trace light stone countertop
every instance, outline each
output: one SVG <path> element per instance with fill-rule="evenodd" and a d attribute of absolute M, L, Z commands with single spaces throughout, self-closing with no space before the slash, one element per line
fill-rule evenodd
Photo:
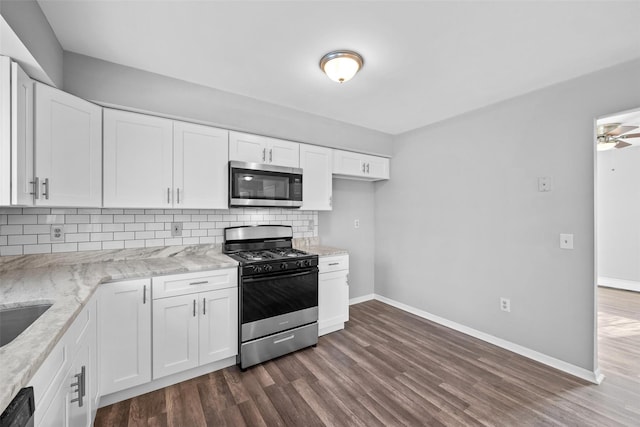
<path fill-rule="evenodd" d="M 196 250 L 186 247 L 179 251 L 156 250 L 151 253 L 122 259 L 116 251 L 101 251 L 67 254 L 66 260 L 70 263 L 61 265 L 54 255 L 11 257 L 0 264 L 0 308 L 8 308 L 47 302 L 54 304 L 27 329 L 11 342 L 0 348 L 0 412 L 4 411 L 17 392 L 27 385 L 40 366 L 92 296 L 100 283 L 172 274 L 237 267 L 237 262 L 221 253 L 219 248 L 212 247 Z M 20 268 L 7 268 L 8 264 Z M 73 260 L 82 263 L 72 265 Z"/>
<path fill-rule="evenodd" d="M 346 250 L 327 246 L 317 245 L 310 245 L 308 246 L 296 246 L 296 248 L 302 250 L 306 251 L 310 253 L 316 254 L 321 257 L 326 256 L 330 256 L 345 255 L 349 253 Z"/>
<path fill-rule="evenodd" d="M 0 348 L 0 407 L 2 412 L 21 388 L 26 386 L 46 358 L 94 293 L 99 284 L 108 282 L 165 275 L 236 267 L 239 263 L 221 253 L 220 245 L 199 245 L 195 246 L 178 246 L 142 249 L 132 249 L 55 254 L 0 257 L 0 309 L 40 303 L 54 304 L 27 329 L 11 342 Z M 315 240 L 294 241 L 296 248 L 321 256 L 327 256 L 348 254 L 345 250 L 321 245 Z"/>

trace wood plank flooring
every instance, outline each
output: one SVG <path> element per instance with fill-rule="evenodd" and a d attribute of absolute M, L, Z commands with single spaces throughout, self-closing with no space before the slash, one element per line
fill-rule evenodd
<path fill-rule="evenodd" d="M 386 426 L 640 426 L 640 293 L 601 288 L 599 292 L 600 367 L 607 377 L 602 385 L 596 386 L 512 353 L 376 301 L 370 301 L 352 306 L 347 329 L 321 337 L 318 346 L 294 353 L 249 369 L 243 373 L 235 366 L 100 409 L 95 422 L 98 427 L 117 426 Z"/>

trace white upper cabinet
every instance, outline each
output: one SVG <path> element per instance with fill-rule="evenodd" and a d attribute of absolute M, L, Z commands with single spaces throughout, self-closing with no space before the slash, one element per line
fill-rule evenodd
<path fill-rule="evenodd" d="M 227 208 L 227 195 L 228 131 L 219 129 L 118 110 L 104 109 L 104 180 L 104 207 L 162 208 L 221 209 Z"/>
<path fill-rule="evenodd" d="M 117 110 L 104 109 L 104 207 L 165 208 L 173 206 L 172 164 L 173 160 L 173 122 L 167 119 Z"/>
<path fill-rule="evenodd" d="M 173 183 L 175 194 L 174 207 L 197 209 L 226 209 L 228 205 L 228 131 L 194 124 L 179 122 L 174 122 L 173 159 L 174 164 Z"/>
<path fill-rule="evenodd" d="M 0 205 L 9 205 L 32 206 L 34 202 L 34 179 L 33 100 L 33 89 L 34 83 L 16 62 L 11 61 L 8 57 L 0 56 L 0 120 L 2 132 L 0 136 Z"/>
<path fill-rule="evenodd" d="M 366 180 L 380 180 L 389 179 L 389 159 L 381 157 L 340 150 L 334 150 L 333 165 L 333 173 L 339 177 Z"/>
<path fill-rule="evenodd" d="M 299 150 L 300 144 L 293 142 L 276 139 L 257 135 L 235 132 L 229 132 L 229 160 L 241 161 L 245 162 L 269 164 L 288 167 L 299 167 Z"/>
<path fill-rule="evenodd" d="M 102 202 L 102 108 L 77 97 L 40 83 L 35 83 L 35 182 L 39 184 L 40 190 L 35 199 L 35 204 L 45 206 L 63 206 L 100 207 Z"/>
<path fill-rule="evenodd" d="M 303 170 L 303 204 L 300 210 L 332 210 L 332 167 L 333 157 L 332 150 L 328 148 L 304 144 L 300 144 L 300 166 Z"/>

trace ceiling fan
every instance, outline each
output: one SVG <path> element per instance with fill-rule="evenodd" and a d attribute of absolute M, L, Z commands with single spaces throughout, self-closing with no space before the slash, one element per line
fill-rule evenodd
<path fill-rule="evenodd" d="M 623 148 L 633 145 L 625 141 L 625 139 L 640 138 L 640 133 L 627 134 L 631 131 L 638 128 L 638 126 L 624 126 L 620 123 L 610 123 L 597 126 L 597 148 L 599 151 L 606 150 L 613 148 Z"/>

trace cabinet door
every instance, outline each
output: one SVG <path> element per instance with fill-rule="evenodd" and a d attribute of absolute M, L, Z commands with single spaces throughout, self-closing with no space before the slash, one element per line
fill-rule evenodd
<path fill-rule="evenodd" d="M 303 170 L 303 204 L 301 210 L 332 210 L 332 150 L 327 148 L 304 144 L 300 144 L 300 166 Z"/>
<path fill-rule="evenodd" d="M 193 294 L 153 300 L 153 378 L 156 379 L 198 366 L 198 315 L 197 302 L 198 294 Z"/>
<path fill-rule="evenodd" d="M 175 193 L 174 206 L 179 208 L 202 209 L 227 209 L 228 202 L 228 131 L 220 129 L 181 122 L 174 122 L 174 154 L 173 185 Z"/>
<path fill-rule="evenodd" d="M 269 141 L 267 149 L 267 162 L 270 164 L 288 167 L 299 167 L 299 151 L 300 143 L 269 138 Z"/>
<path fill-rule="evenodd" d="M 389 179 L 389 159 L 375 156 L 366 156 L 365 160 L 366 164 L 365 166 L 366 170 L 365 175 L 371 178 L 382 179 Z"/>
<path fill-rule="evenodd" d="M 100 207 L 102 202 L 102 108 L 79 98 L 43 84 L 35 83 L 35 175 L 40 181 L 40 196 L 35 205 L 52 206 L 67 206 Z"/>
<path fill-rule="evenodd" d="M 92 404 L 91 393 L 89 382 L 90 362 L 90 348 L 88 343 L 83 341 L 79 348 L 67 379 L 67 389 L 66 393 L 67 407 L 69 408 L 68 417 L 68 427 L 88 427 L 92 425 L 91 404 Z"/>
<path fill-rule="evenodd" d="M 198 294 L 200 305 L 199 342 L 199 364 L 201 365 L 237 355 L 238 337 L 238 289 L 235 287 Z"/>
<path fill-rule="evenodd" d="M 339 150 L 334 150 L 334 154 L 333 173 L 341 175 L 363 176 L 365 172 L 365 169 L 363 169 L 364 163 L 362 160 L 362 154 Z"/>
<path fill-rule="evenodd" d="M 105 109 L 104 114 L 104 207 L 168 208 L 173 206 L 172 172 L 173 162 L 173 122 L 166 119 L 116 110 Z"/>
<path fill-rule="evenodd" d="M 99 385 L 102 396 L 149 382 L 151 378 L 151 320 L 150 279 L 142 279 L 101 285 L 99 292 L 98 326 L 100 369 L 100 376 Z"/>
<path fill-rule="evenodd" d="M 30 206 L 34 204 L 34 150 L 33 127 L 33 92 L 34 82 L 28 76 L 16 63 L 12 61 L 11 99 L 11 176 L 11 205 Z"/>
<path fill-rule="evenodd" d="M 338 329 L 342 329 L 344 321 L 348 321 L 348 302 L 349 298 L 347 278 L 348 272 L 343 270 L 327 273 L 319 274 L 318 305 L 319 314 L 318 325 L 320 335 Z"/>
<path fill-rule="evenodd" d="M 10 205 L 11 201 L 11 102 L 11 58 L 0 55 L 0 206 Z"/>
<path fill-rule="evenodd" d="M 268 163 L 267 142 L 268 138 L 256 135 L 241 133 L 231 131 L 233 132 L 229 132 L 229 160 L 257 163 Z"/>
<path fill-rule="evenodd" d="M 41 415 L 36 415 L 36 419 L 41 421 L 35 426 L 40 427 L 69 427 L 70 409 L 69 395 L 71 391 L 70 384 L 71 370 L 69 369 L 66 373 L 64 379 L 60 384 L 49 404 L 48 407 L 44 407 L 36 401 L 37 408 L 36 413 L 37 414 L 39 410 Z"/>

